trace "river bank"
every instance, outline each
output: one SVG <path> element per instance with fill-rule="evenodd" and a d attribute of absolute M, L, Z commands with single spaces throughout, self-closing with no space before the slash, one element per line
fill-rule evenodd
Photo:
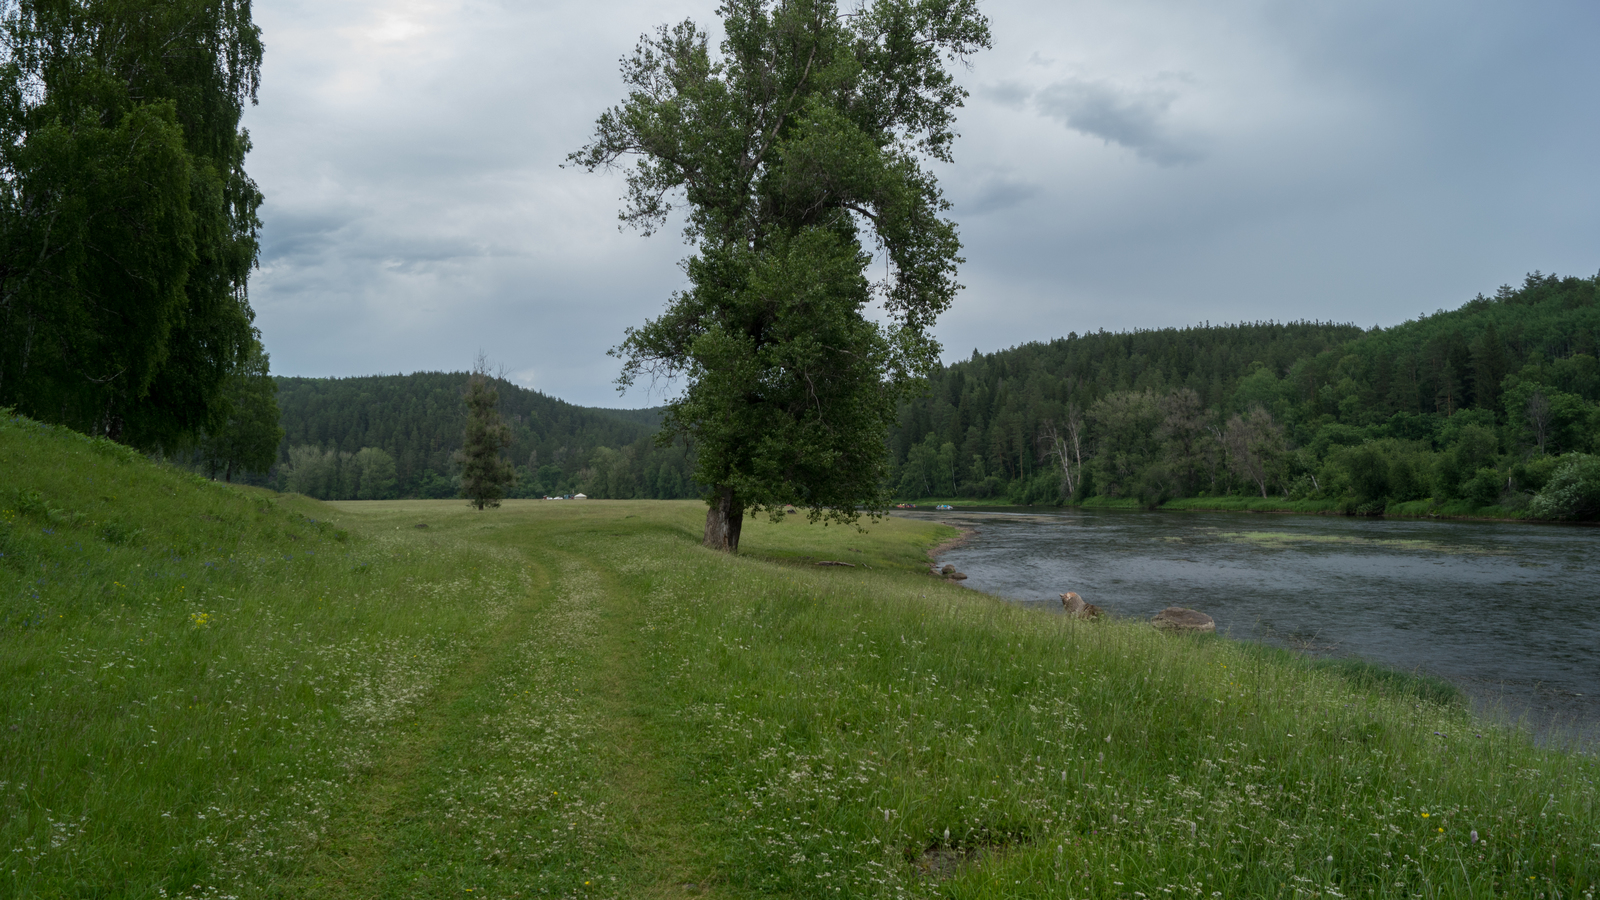
<path fill-rule="evenodd" d="M 1533 518 L 1524 511 L 1500 506 L 1477 506 L 1465 501 L 1436 502 L 1431 499 L 1388 504 L 1381 510 L 1358 511 L 1346 503 L 1335 501 L 1228 496 L 1224 497 L 1191 497 L 1167 501 L 1156 507 L 1148 507 L 1137 499 L 1093 497 L 1081 502 L 1055 505 L 1014 505 L 1001 502 L 963 498 L 937 498 L 906 501 L 918 512 L 934 511 L 941 505 L 957 510 L 1047 511 L 1051 510 L 1094 509 L 1274 513 L 1373 519 L 1410 519 L 1532 523 L 1587 527 L 1600 527 L 1600 522 L 1558 522 Z"/>
<path fill-rule="evenodd" d="M 1181 515 L 1114 509 L 899 512 L 977 530 L 966 544 L 939 557 L 968 575 L 967 585 L 1043 612 L 1060 612 L 1058 595 L 1070 589 L 1114 615 L 1146 619 L 1170 604 L 1198 609 L 1216 618 L 1218 631 L 1237 638 L 1326 657 L 1356 657 L 1449 680 L 1470 695 L 1484 714 L 1526 718 L 1542 735 L 1575 729 L 1591 740 L 1600 738 L 1600 564 L 1593 529 L 1554 528 L 1528 523 L 1435 521 L 1296 516 L 1251 517 L 1232 512 L 1187 511 Z"/>

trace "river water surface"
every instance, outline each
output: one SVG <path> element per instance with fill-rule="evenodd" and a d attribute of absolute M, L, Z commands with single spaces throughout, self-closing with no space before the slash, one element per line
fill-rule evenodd
<path fill-rule="evenodd" d="M 1585 527 L 1222 513 L 1068 510 L 1043 513 L 959 509 L 955 511 L 898 511 L 897 515 L 933 519 L 977 530 L 971 540 L 939 557 L 968 575 L 967 586 L 1060 614 L 1059 593 L 1072 590 L 1119 618 L 1148 618 L 1169 605 L 1198 609 L 1214 617 L 1220 634 L 1323 654 L 1353 656 L 1442 676 L 1463 688 L 1486 714 L 1522 716 L 1541 733 L 1574 731 L 1591 741 L 1600 737 L 1600 529 Z"/>

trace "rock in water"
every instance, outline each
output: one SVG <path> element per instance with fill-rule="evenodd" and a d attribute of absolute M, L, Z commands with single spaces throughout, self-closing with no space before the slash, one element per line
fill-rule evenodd
<path fill-rule="evenodd" d="M 1152 624 L 1158 629 L 1176 631 L 1203 632 L 1215 632 L 1215 623 L 1211 616 L 1195 610 L 1178 607 L 1168 607 L 1156 615 L 1152 620 Z"/>
<path fill-rule="evenodd" d="M 1076 592 L 1068 592 L 1060 595 L 1065 612 L 1070 617 L 1080 619 L 1092 619 L 1101 616 L 1102 612 L 1099 607 L 1087 603 Z"/>
<path fill-rule="evenodd" d="M 948 564 L 941 567 L 940 574 L 947 576 L 955 574 L 957 570 L 953 565 Z"/>
<path fill-rule="evenodd" d="M 949 573 L 947 577 L 952 580 L 964 580 L 968 577 L 965 573 L 953 572 Z"/>

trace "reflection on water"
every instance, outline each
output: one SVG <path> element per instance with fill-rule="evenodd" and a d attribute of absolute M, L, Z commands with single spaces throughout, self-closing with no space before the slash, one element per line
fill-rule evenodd
<path fill-rule="evenodd" d="M 1166 606 L 1194 607 L 1216 618 L 1218 633 L 1321 653 L 1355 656 L 1443 676 L 1467 690 L 1484 709 L 1500 706 L 1544 729 L 1555 723 L 1600 738 L 1600 529 L 1522 524 L 1371 520 L 1333 517 L 1081 510 L 1040 513 L 960 510 L 897 513 L 976 528 L 974 539 L 939 558 L 969 575 L 967 586 L 1059 613 L 1059 594 L 1071 589 L 1115 616 L 1148 618 Z"/>

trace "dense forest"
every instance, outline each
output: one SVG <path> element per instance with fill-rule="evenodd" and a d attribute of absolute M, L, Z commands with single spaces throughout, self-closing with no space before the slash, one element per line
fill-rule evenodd
<path fill-rule="evenodd" d="M 392 497 L 456 497 L 454 454 L 460 449 L 466 414 L 463 398 L 469 375 L 461 372 L 346 378 L 277 378 L 284 436 L 278 464 L 258 482 L 327 499 L 384 499 Z M 512 432 L 509 454 L 519 476 L 507 497 L 534 497 L 585 492 L 591 496 L 673 498 L 698 496 L 698 490 L 688 479 L 691 467 L 684 447 L 656 448 L 652 442 L 660 414 L 649 410 L 608 410 L 579 407 L 497 379 L 500 413 Z"/>
<path fill-rule="evenodd" d="M 1533 275 L 1522 285 L 1384 330 L 1318 322 L 1258 323 L 1077 335 L 980 355 L 936 371 L 923 397 L 904 406 L 889 445 L 892 492 L 903 499 L 951 498 L 998 503 L 1115 505 L 1210 504 L 1251 497 L 1292 508 L 1365 514 L 1441 512 L 1587 518 L 1600 514 L 1600 430 L 1600 280 Z M 466 372 L 340 379 L 277 378 L 284 433 L 277 464 L 260 483 L 328 498 L 453 497 L 465 410 Z M 514 436 L 509 454 L 519 473 L 512 498 L 582 493 L 605 498 L 698 497 L 688 448 L 653 446 L 660 411 L 585 409 L 499 380 L 500 409 Z"/>
<path fill-rule="evenodd" d="M 960 497 L 1018 503 L 1124 501 L 1152 506 L 1183 498 L 1240 495 L 1317 503 L 1348 512 L 1377 513 L 1420 501 L 1518 513 L 1556 478 L 1571 480 L 1592 467 L 1600 425 L 1600 365 L 1595 361 L 1600 325 L 1600 280 L 1534 275 L 1522 285 L 1384 330 L 1316 323 L 1257 324 L 1078 335 L 973 357 L 936 374 L 926 397 L 905 407 L 892 442 L 896 493 L 905 498 Z M 1583 517 L 1585 490 L 1563 483 L 1569 508 L 1543 513 Z"/>

